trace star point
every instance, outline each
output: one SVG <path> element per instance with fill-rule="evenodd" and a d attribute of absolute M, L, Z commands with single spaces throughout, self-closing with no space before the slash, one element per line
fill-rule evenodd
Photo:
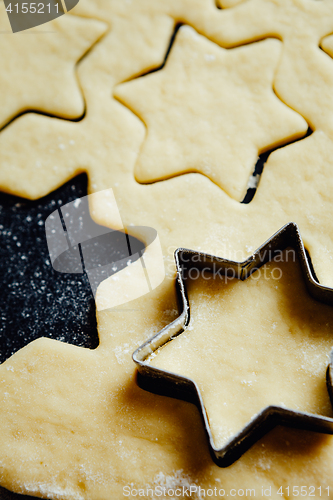
<path fill-rule="evenodd" d="M 75 66 L 78 61 L 106 31 L 106 25 L 100 21 L 83 19 L 71 15 L 67 15 L 48 23 L 48 31 L 36 30 L 13 34 L 3 34 L 0 38 L 0 49 L 3 56 L 1 62 L 2 69 L 0 77 L 0 91 L 3 98 L 0 113 L 0 129 L 18 115 L 33 109 L 45 113 L 71 119 L 78 118 L 83 114 L 85 105 L 83 98 L 75 73 Z M 0 27 L 4 26 L 6 19 L 5 7 L 2 2 L 0 6 L 1 20 Z M 22 80 L 22 70 L 25 74 Z"/>

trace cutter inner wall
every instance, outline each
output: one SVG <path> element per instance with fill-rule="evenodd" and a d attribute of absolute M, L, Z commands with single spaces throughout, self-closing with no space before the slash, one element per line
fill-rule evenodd
<path fill-rule="evenodd" d="M 190 273 L 185 281 L 190 307 L 190 323 L 183 333 L 157 350 L 154 357 L 146 361 L 152 366 L 192 379 L 199 388 L 207 413 L 215 447 L 222 447 L 243 429 L 257 414 L 270 405 L 331 417 L 332 409 L 325 381 L 325 374 L 333 344 L 333 308 L 311 298 L 307 291 L 295 251 L 288 249 L 280 253 L 280 258 L 264 265 L 244 281 L 228 276 L 209 273 Z"/>

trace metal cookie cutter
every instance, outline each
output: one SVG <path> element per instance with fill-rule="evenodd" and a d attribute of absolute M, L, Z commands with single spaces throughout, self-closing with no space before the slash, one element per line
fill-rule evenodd
<path fill-rule="evenodd" d="M 208 439 L 210 452 L 215 463 L 221 467 L 226 467 L 232 464 L 260 438 L 277 425 L 283 425 L 300 429 L 322 433 L 333 434 L 333 418 L 292 410 L 277 406 L 269 406 L 264 409 L 223 447 L 219 449 L 215 447 L 204 403 L 198 387 L 192 379 L 180 376 L 166 370 L 155 368 L 147 364 L 147 360 L 152 353 L 180 334 L 187 328 L 190 318 L 190 308 L 184 280 L 187 272 L 192 268 L 207 271 L 208 267 L 212 271 L 218 268 L 222 274 L 244 280 L 257 269 L 272 259 L 276 253 L 289 247 L 294 248 L 297 253 L 306 285 L 310 295 L 317 300 L 329 304 L 333 305 L 333 289 L 320 285 L 314 275 L 304 247 L 298 226 L 291 222 L 284 226 L 268 240 L 251 256 L 243 262 L 236 262 L 194 251 L 180 248 L 175 251 L 175 258 L 177 270 L 176 287 L 181 313 L 178 318 L 137 349 L 132 356 L 138 368 L 138 383 L 140 387 L 151 392 L 184 400 L 196 404 L 200 412 Z M 333 352 L 327 371 L 327 388 L 333 406 Z"/>

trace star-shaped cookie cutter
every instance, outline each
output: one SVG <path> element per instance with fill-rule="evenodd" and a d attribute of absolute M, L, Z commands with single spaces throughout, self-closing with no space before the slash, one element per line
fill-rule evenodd
<path fill-rule="evenodd" d="M 322 433 L 333 434 L 333 418 L 293 410 L 277 406 L 268 406 L 255 416 L 239 433 L 235 435 L 221 448 L 215 447 L 205 407 L 199 388 L 192 379 L 178 375 L 169 371 L 156 368 L 147 364 L 147 360 L 154 352 L 184 331 L 189 324 L 190 318 L 190 308 L 184 278 L 186 273 L 192 268 L 214 272 L 218 269 L 220 273 L 244 280 L 252 273 L 271 260 L 276 253 L 290 247 L 296 250 L 307 289 L 310 295 L 316 300 L 331 305 L 333 304 L 333 289 L 322 285 L 317 281 L 306 253 L 297 223 L 290 222 L 284 226 L 262 245 L 249 258 L 242 262 L 232 261 L 200 252 L 182 248 L 176 249 L 175 258 L 177 271 L 176 280 L 176 287 L 181 313 L 179 317 L 142 345 L 133 354 L 133 359 L 138 369 L 138 383 L 141 388 L 157 394 L 164 395 L 194 403 L 199 409 L 207 436 L 211 455 L 215 463 L 221 467 L 227 467 L 234 462 L 258 440 L 277 425 L 284 425 L 289 427 Z M 326 377 L 328 393 L 333 406 L 333 353 L 332 351 Z"/>

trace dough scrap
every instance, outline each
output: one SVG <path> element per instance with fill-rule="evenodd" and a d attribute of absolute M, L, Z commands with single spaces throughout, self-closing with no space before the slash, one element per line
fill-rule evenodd
<path fill-rule="evenodd" d="M 66 118 L 73 119 L 80 117 L 84 111 L 85 105 L 75 73 L 75 64 L 106 31 L 106 24 L 93 20 L 86 20 L 73 16 L 63 16 L 47 24 L 47 30 L 35 29 L 13 35 L 10 29 L 4 3 L 0 1 L 0 29 L 4 31 L 0 38 L 0 50 L 3 55 L 1 59 L 0 88 L 2 99 L 0 111 L 0 129 L 19 114 L 32 109 Z"/>
<path fill-rule="evenodd" d="M 211 11 L 209 22 L 206 26 L 207 36 L 210 29 L 210 38 L 224 46 L 232 46 L 257 40 L 270 36 L 274 36 L 285 41 L 303 40 L 306 52 L 306 44 L 313 43 L 318 44 L 323 37 L 332 33 L 333 25 L 333 6 L 331 0 L 246 0 L 229 9 Z"/>
<path fill-rule="evenodd" d="M 268 406 L 276 406 L 329 417 L 333 415 L 332 407 L 326 385 L 326 371 L 333 343 L 331 328 L 333 321 L 333 308 L 319 303 L 310 297 L 302 277 L 295 250 L 289 249 L 278 254 L 276 258 L 259 269 L 243 282 L 235 278 L 203 273 L 192 273 L 193 278 L 185 281 L 190 307 L 190 323 L 184 332 L 153 353 L 147 361 L 149 365 L 189 378 L 197 384 L 202 396 L 216 448 L 222 448 L 244 428 L 258 414 Z M 294 281 L 298 284 L 296 292 Z"/>
<path fill-rule="evenodd" d="M 204 174 L 234 198 L 240 200 L 244 198 L 249 177 L 253 170 L 259 153 L 304 136 L 308 127 L 305 120 L 278 101 L 272 90 L 272 82 L 276 65 L 280 56 L 279 41 L 269 40 L 230 50 L 220 48 L 199 35 L 191 28 L 184 26 L 179 30 L 164 68 L 157 72 L 115 87 L 114 95 L 140 117 L 147 127 L 147 136 L 142 146 L 135 170 L 137 182 L 148 183 L 193 171 Z"/>
<path fill-rule="evenodd" d="M 331 57 L 322 50 L 316 44 L 305 44 L 303 40 L 293 40 L 285 44 L 283 55 L 274 83 L 274 87 L 278 96 L 293 109 L 299 112 L 308 122 L 312 130 L 322 130 L 331 138 L 333 138 L 333 120 L 332 116 L 333 104 L 333 99 L 331 90 L 333 83 L 333 61 Z M 333 19 L 333 10 L 331 16 Z M 312 77 L 316 74 L 316 78 Z"/>

